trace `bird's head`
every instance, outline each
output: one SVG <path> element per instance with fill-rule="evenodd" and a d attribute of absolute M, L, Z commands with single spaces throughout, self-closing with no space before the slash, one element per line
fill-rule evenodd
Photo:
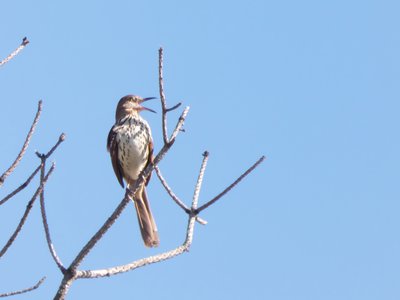
<path fill-rule="evenodd" d="M 154 99 L 156 98 L 154 97 L 141 98 L 140 96 L 132 95 L 128 95 L 123 97 L 122 97 L 118 103 L 116 111 L 116 121 L 117 121 L 123 118 L 128 115 L 137 114 L 142 111 L 145 110 L 155 113 L 155 111 L 146 107 L 142 106 L 142 103 L 149 100 Z"/>

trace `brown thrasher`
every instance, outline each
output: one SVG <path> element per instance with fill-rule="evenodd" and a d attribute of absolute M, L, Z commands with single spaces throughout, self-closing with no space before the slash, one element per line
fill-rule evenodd
<path fill-rule="evenodd" d="M 116 111 L 116 122 L 109 132 L 107 142 L 107 148 L 110 153 L 113 168 L 116 176 L 122 187 L 124 187 L 123 179 L 125 179 L 128 189 L 132 187 L 142 171 L 153 160 L 153 145 L 151 131 L 148 123 L 138 114 L 143 110 L 154 111 L 141 105 L 144 102 L 155 97 L 143 98 L 133 95 L 128 95 L 120 99 Z M 159 239 L 156 225 L 152 215 L 145 187 L 148 183 L 150 179 L 150 174 L 134 195 L 134 202 L 137 214 L 142 237 L 145 245 L 148 247 L 155 247 L 159 245 Z"/>

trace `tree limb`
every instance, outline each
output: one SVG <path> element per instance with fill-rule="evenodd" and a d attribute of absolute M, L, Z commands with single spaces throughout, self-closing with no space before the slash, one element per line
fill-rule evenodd
<path fill-rule="evenodd" d="M 42 191 L 49 177 L 53 171 L 54 169 L 54 164 L 43 178 L 39 186 L 31 199 L 28 203 L 23 216 L 20 221 L 16 229 L 0 252 L 0 257 L 2 257 L 15 240 L 18 235 L 20 232 L 28 216 L 30 211 L 32 208 L 34 203 L 37 198 L 37 197 Z"/>
<path fill-rule="evenodd" d="M 196 210 L 196 214 L 200 213 L 203 210 L 214 203 L 227 193 L 233 188 L 243 179 L 248 175 L 261 163 L 265 160 L 265 156 L 263 156 L 247 170 L 237 179 L 222 192 L 212 199 L 200 207 Z"/>
<path fill-rule="evenodd" d="M 22 228 L 30 212 L 37 197 L 42 191 L 49 177 L 54 170 L 55 165 L 53 164 L 49 171 L 44 176 L 44 162 L 42 161 L 41 163 L 24 184 L 23 184 L 16 190 L 2 200 L 0 201 L 0 205 L 4 203 L 13 196 L 19 191 L 23 189 L 22 186 L 24 187 L 27 186 L 32 179 L 40 168 L 42 171 L 41 177 L 40 184 L 30 201 L 28 203 L 23 216 L 20 221 L 15 230 L 5 245 L 0 251 L 0 257 L 2 257 L 15 240 Z M 62 134 L 59 139 L 57 143 L 53 146 L 47 154 L 43 155 L 43 157 L 48 158 L 57 148 L 64 139 L 66 135 Z"/>
<path fill-rule="evenodd" d="M 28 147 L 31 138 L 37 125 L 42 109 L 42 102 L 41 99 L 38 103 L 38 109 L 30 129 L 27 135 L 24 143 L 21 150 L 20 151 L 15 160 L 11 165 L 0 177 L 0 187 L 1 187 L 5 180 L 14 170 L 22 159 Z"/>
<path fill-rule="evenodd" d="M 66 272 L 65 271 L 65 268 L 62 263 L 56 252 L 55 248 L 52 242 L 49 228 L 46 214 L 45 205 L 44 194 L 44 190 L 45 174 L 44 176 L 46 161 L 46 155 L 42 155 L 40 156 L 42 163 L 42 165 L 40 177 L 40 181 L 43 188 L 41 189 L 40 194 L 40 205 L 42 218 L 42 222 L 44 227 L 46 239 L 47 244 L 50 252 L 56 264 L 62 273 Z M 53 162 L 51 169 L 54 169 L 55 165 Z"/>
<path fill-rule="evenodd" d="M 24 49 L 29 42 L 29 40 L 25 37 L 24 37 L 20 45 L 9 55 L 4 59 L 0 61 L 0 67 L 11 60 L 12 59 L 21 51 Z"/>
<path fill-rule="evenodd" d="M 46 278 L 47 277 L 42 277 L 34 286 L 17 291 L 10 292 L 1 294 L 0 293 L 0 297 L 7 297 L 21 294 L 29 292 L 36 289 L 43 283 Z"/>

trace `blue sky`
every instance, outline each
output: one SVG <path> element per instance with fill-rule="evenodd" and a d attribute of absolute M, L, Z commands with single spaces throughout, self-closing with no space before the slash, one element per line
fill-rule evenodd
<path fill-rule="evenodd" d="M 116 103 L 124 95 L 158 96 L 157 68 L 159 47 L 164 46 L 165 93 L 170 106 L 179 101 L 191 107 L 183 132 L 160 166 L 169 183 L 180 197 L 189 204 L 204 149 L 211 153 L 200 199 L 203 203 L 213 197 L 263 154 L 268 159 L 237 188 L 201 215 L 210 224 L 196 227 L 194 241 L 190 252 L 173 260 L 110 278 L 78 281 L 73 284 L 68 299 L 131 299 L 135 298 L 194 299 L 399 299 L 400 242 L 398 238 L 400 199 L 398 183 L 400 166 L 399 119 L 400 39 L 397 1 L 112 1 L 77 1 L 59 2 L 38 0 L 3 2 L 0 23 L 0 57 L 6 57 L 26 35 L 31 42 L 21 54 L 0 69 L 0 89 L 2 136 L 0 170 L 6 169 L 18 151 L 33 118 L 39 98 L 44 100 L 44 111 L 31 145 L 22 163 L 0 191 L 3 196 L 20 183 L 38 163 L 34 150 L 47 151 L 63 131 L 68 137 L 51 159 L 58 165 L 46 188 L 47 209 L 54 243 L 63 262 L 67 265 L 123 198 L 123 192 L 114 176 L 105 144 L 108 131 L 113 124 Z M 148 191 L 160 233 L 161 245 L 157 250 L 146 249 L 141 242 L 133 205 L 129 205 L 119 220 L 83 263 L 82 268 L 105 268 L 170 249 L 183 241 L 187 218 L 168 197 L 154 175 Z M 38 290 L 14 299 L 50 299 L 54 294 L 62 278 L 48 253 L 37 203 L 17 241 L 0 261 L 0 293 L 29 286 L 45 275 L 48 279 Z M 1 246 L 13 230 L 34 190 L 34 185 L 0 208 Z M 160 105 L 156 101 L 148 105 L 159 114 L 143 113 L 152 127 L 156 150 L 161 148 Z M 177 110 L 169 115 L 170 128 L 180 114 Z"/>

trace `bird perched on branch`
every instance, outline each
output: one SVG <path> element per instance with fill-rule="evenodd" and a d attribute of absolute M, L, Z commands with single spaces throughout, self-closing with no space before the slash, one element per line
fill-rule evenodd
<path fill-rule="evenodd" d="M 127 95 L 120 99 L 117 106 L 115 124 L 111 129 L 108 135 L 107 144 L 107 149 L 110 154 L 112 164 L 116 177 L 123 188 L 125 179 L 129 190 L 134 184 L 142 170 L 146 168 L 148 164 L 152 162 L 153 156 L 153 145 L 151 131 L 149 124 L 138 114 L 144 110 L 156 112 L 141 105 L 142 103 L 155 98 L 153 97 L 143 98 L 133 95 Z M 159 245 L 159 239 L 157 229 L 150 207 L 146 192 L 146 186 L 150 179 L 150 174 L 137 190 L 133 200 L 135 205 L 141 233 L 144 243 L 148 247 L 155 247 Z"/>

